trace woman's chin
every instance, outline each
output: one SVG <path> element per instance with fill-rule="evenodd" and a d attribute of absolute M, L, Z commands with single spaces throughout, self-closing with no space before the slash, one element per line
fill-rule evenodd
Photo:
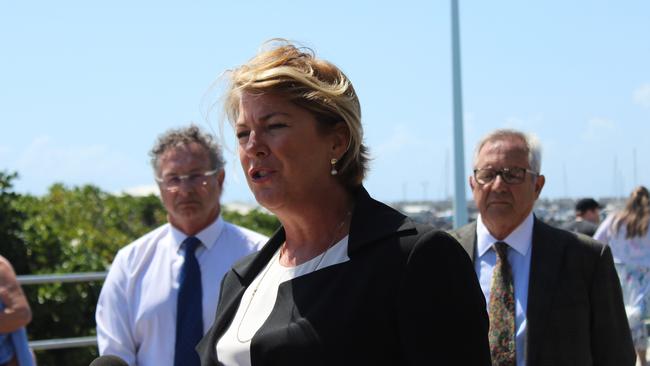
<path fill-rule="evenodd" d="M 256 200 L 259 205 L 272 212 L 283 205 L 284 201 L 279 195 L 271 192 L 265 191 L 258 192 L 253 192 Z"/>

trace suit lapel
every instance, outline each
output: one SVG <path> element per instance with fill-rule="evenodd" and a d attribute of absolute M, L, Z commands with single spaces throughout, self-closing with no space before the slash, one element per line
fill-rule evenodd
<path fill-rule="evenodd" d="M 469 256 L 473 263 L 475 259 L 475 250 L 477 238 L 476 231 L 477 225 L 476 221 L 473 222 L 458 229 L 450 233 L 459 241 L 459 242 L 465 250 Z"/>
<path fill-rule="evenodd" d="M 217 341 L 223 334 L 226 330 L 234 316 L 243 295 L 246 289 L 261 270 L 262 270 L 284 241 L 285 236 L 283 228 L 279 228 L 276 232 L 262 249 L 257 254 L 235 264 L 231 270 L 239 281 L 235 280 L 224 283 L 220 297 L 227 299 L 223 304 L 219 304 L 219 308 L 212 328 L 207 335 L 207 347 L 214 347 Z M 209 348 L 208 350 L 210 355 L 215 355 Z"/>
<path fill-rule="evenodd" d="M 202 357 L 203 365 L 208 365 L 210 361 L 216 363 L 214 348 L 218 339 L 222 336 L 233 319 L 245 290 L 269 261 L 285 240 L 284 228 L 280 227 L 258 254 L 236 264 L 231 270 L 235 276 L 223 285 L 221 297 L 227 300 L 219 306 L 213 326 L 199 346 Z M 360 187 L 355 193 L 355 205 L 351 223 L 348 245 L 348 256 L 352 259 L 359 250 L 381 238 L 398 233 L 398 235 L 415 231 L 416 227 L 410 219 L 382 203 L 372 199 L 364 188 Z"/>
<path fill-rule="evenodd" d="M 557 236 L 552 235 L 553 228 L 535 218 L 533 230 L 532 252 L 528 290 L 527 321 L 527 359 L 530 366 L 534 361 L 544 334 L 544 328 L 547 323 L 545 317 L 553 301 L 558 280 L 566 243 L 558 240 Z"/>
<path fill-rule="evenodd" d="M 545 316 L 553 301 L 563 259 L 566 243 L 558 239 L 553 233 L 553 228 L 535 218 L 533 230 L 531 261 L 528 289 L 527 322 L 527 364 L 533 366 L 540 343 L 543 339 L 546 322 Z M 475 259 L 476 235 L 476 221 L 451 232 L 460 243 L 474 262 Z"/>

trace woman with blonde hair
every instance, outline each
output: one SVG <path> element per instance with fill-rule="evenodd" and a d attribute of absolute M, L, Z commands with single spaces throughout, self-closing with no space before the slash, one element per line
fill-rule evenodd
<path fill-rule="evenodd" d="M 646 350 L 648 346 L 648 335 L 644 321 L 649 316 L 648 309 L 648 298 L 650 294 L 650 233 L 648 229 L 650 222 L 650 195 L 647 188 L 639 185 L 631 194 L 623 210 L 608 216 L 599 227 L 595 234 L 594 238 L 608 244 L 611 248 L 623 292 L 627 315 L 638 358 L 643 366 L 647 365 L 646 360 Z"/>
<path fill-rule="evenodd" d="M 341 70 L 330 62 L 317 58 L 311 50 L 281 40 L 230 73 L 224 108 L 236 134 L 239 158 L 249 186 L 258 202 L 277 216 L 282 225 L 261 251 L 240 261 L 224 278 L 215 322 L 197 348 L 203 366 L 280 365 L 491 365 L 487 338 L 488 322 L 484 300 L 469 258 L 460 245 L 449 235 L 418 224 L 386 205 L 373 199 L 361 184 L 367 174 L 368 150 L 364 144 L 359 100 L 351 82 Z"/>

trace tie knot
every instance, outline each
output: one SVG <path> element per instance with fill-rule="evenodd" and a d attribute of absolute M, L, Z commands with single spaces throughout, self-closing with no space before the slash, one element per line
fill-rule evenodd
<path fill-rule="evenodd" d="M 507 258 L 507 254 L 508 244 L 504 242 L 500 241 L 493 244 L 496 252 L 499 257 L 503 258 Z"/>
<path fill-rule="evenodd" d="M 187 254 L 193 254 L 198 247 L 201 243 L 201 241 L 197 238 L 193 236 L 191 236 L 186 238 L 183 242 L 185 246 L 186 255 Z"/>

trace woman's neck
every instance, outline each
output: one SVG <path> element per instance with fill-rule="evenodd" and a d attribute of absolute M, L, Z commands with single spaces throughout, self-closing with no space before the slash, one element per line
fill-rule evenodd
<path fill-rule="evenodd" d="M 321 200 L 316 203 L 300 205 L 303 207 L 293 209 L 289 212 L 279 213 L 278 217 L 285 230 L 285 242 L 281 250 L 280 262 L 286 266 L 294 266 L 305 262 L 325 251 L 346 236 L 349 231 L 352 212 L 352 205 L 350 196 L 346 196 L 338 199 Z"/>

